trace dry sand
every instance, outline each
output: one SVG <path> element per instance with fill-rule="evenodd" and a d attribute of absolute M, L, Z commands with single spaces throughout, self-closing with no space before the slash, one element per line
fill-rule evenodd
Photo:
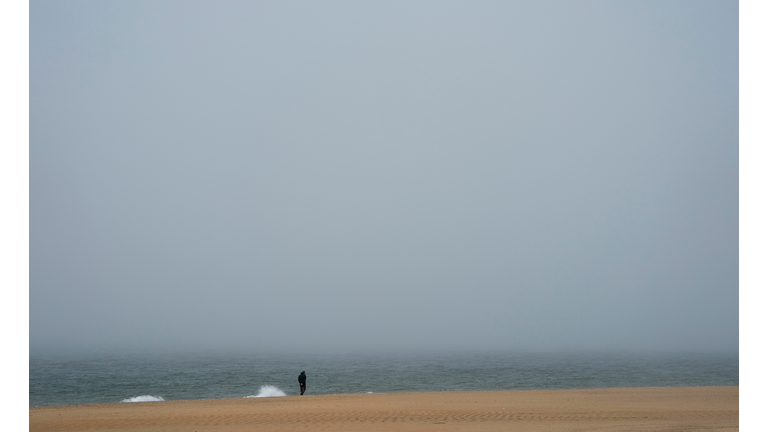
<path fill-rule="evenodd" d="M 79 405 L 30 408 L 29 431 L 183 431 L 187 432 L 274 431 L 511 431 L 679 431 L 704 430 L 737 431 L 739 426 L 739 387 L 688 387 L 684 388 L 645 388 L 421 393 L 365 394 L 305 396 Z"/>

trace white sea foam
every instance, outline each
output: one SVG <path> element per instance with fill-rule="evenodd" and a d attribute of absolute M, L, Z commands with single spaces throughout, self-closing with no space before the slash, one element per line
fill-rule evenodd
<path fill-rule="evenodd" d="M 287 395 L 283 391 L 276 387 L 269 385 L 265 385 L 260 388 L 258 395 L 254 395 L 246 396 L 247 398 L 264 397 L 281 397 Z"/>
<path fill-rule="evenodd" d="M 143 396 L 139 396 L 127 399 L 122 400 L 121 402 L 145 402 L 164 401 L 164 400 L 161 396 L 141 395 Z"/>

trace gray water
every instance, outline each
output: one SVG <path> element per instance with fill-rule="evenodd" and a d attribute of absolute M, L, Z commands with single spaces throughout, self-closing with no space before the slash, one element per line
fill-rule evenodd
<path fill-rule="evenodd" d="M 86 356 L 30 357 L 29 405 L 34 406 L 118 402 L 144 395 L 170 400 L 221 398 L 237 398 L 258 395 L 263 386 L 273 386 L 289 396 L 299 394 L 297 376 L 304 369 L 307 373 L 307 394 L 332 394 L 355 393 L 549 389 L 663 386 L 739 386 L 738 354 L 621 354 L 613 353 L 573 354 L 530 354 L 332 355 L 178 354 L 133 354 L 93 354 Z"/>

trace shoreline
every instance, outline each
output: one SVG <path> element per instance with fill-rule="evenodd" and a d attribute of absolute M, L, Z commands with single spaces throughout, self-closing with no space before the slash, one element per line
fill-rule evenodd
<path fill-rule="evenodd" d="M 422 391 L 384 392 L 312 394 L 308 393 L 304 396 L 333 396 L 370 395 L 374 394 L 381 395 L 422 394 L 465 393 L 485 393 L 518 392 L 561 391 L 576 391 L 636 389 L 664 389 L 685 388 L 696 389 L 694 388 L 730 387 L 737 388 L 740 386 L 723 386 L 714 385 L 710 386 L 661 386 L 639 387 L 595 387 L 559 389 L 521 389 L 499 390 L 464 390 Z M 247 396 L 227 398 L 171 399 L 159 401 L 123 402 L 102 402 L 70 404 L 50 405 L 36 405 L 27 407 L 30 409 L 45 408 L 84 407 L 95 405 L 126 405 L 151 404 L 173 402 L 214 401 L 231 401 L 243 399 L 282 399 L 286 398 L 301 397 L 298 395 L 286 395 L 284 396 L 266 396 L 262 397 L 252 396 Z"/>
<path fill-rule="evenodd" d="M 258 429 L 289 431 L 325 429 L 345 431 L 420 430 L 508 430 L 512 427 L 524 430 L 593 430 L 597 429 L 638 431 L 696 429 L 735 431 L 739 428 L 739 386 L 710 386 L 704 387 L 645 387 L 548 390 L 464 391 L 338 394 L 250 398 L 175 400 L 148 402 L 118 402 L 72 405 L 38 406 L 29 408 L 29 431 L 68 431 L 85 430 L 230 432 Z"/>

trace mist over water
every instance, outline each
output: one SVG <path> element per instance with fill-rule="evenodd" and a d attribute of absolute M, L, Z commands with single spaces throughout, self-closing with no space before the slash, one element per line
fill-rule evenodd
<path fill-rule="evenodd" d="M 32 355 L 81 350 L 259 350 L 276 353 L 454 351 L 737 351 L 739 344 L 739 161 L 739 2 L 730 1 L 425 1 L 315 2 L 59 1 L 33 0 L 29 6 L 29 345 Z M 129 387 L 136 377 L 123 374 L 109 394 L 113 400 L 166 393 Z M 270 383 L 265 375 L 243 387 L 212 383 L 213 393 L 243 397 Z M 345 391 L 381 383 L 353 376 L 315 388 Z M 391 384 L 392 389 L 431 387 L 416 378 Z M 169 387 L 169 397 L 206 393 L 202 390 Z M 208 363 L 191 364 L 191 374 Z"/>
<path fill-rule="evenodd" d="M 739 2 L 729 1 L 428 1 L 310 2 L 64 1 L 32 0 L 29 9 L 29 405 L 297 396 L 299 371 L 307 371 L 307 394 L 549 389 L 654 386 L 739 385 Z"/>
<path fill-rule="evenodd" d="M 307 395 L 318 394 L 550 389 L 662 386 L 718 386 L 739 384 L 738 354 L 670 353 L 642 354 L 580 353 L 466 354 L 359 355 L 235 355 L 231 354 L 181 355 L 124 354 L 30 359 L 30 406 L 134 401 L 291 396 L 299 395 L 297 376 L 303 370 L 307 371 Z"/>

